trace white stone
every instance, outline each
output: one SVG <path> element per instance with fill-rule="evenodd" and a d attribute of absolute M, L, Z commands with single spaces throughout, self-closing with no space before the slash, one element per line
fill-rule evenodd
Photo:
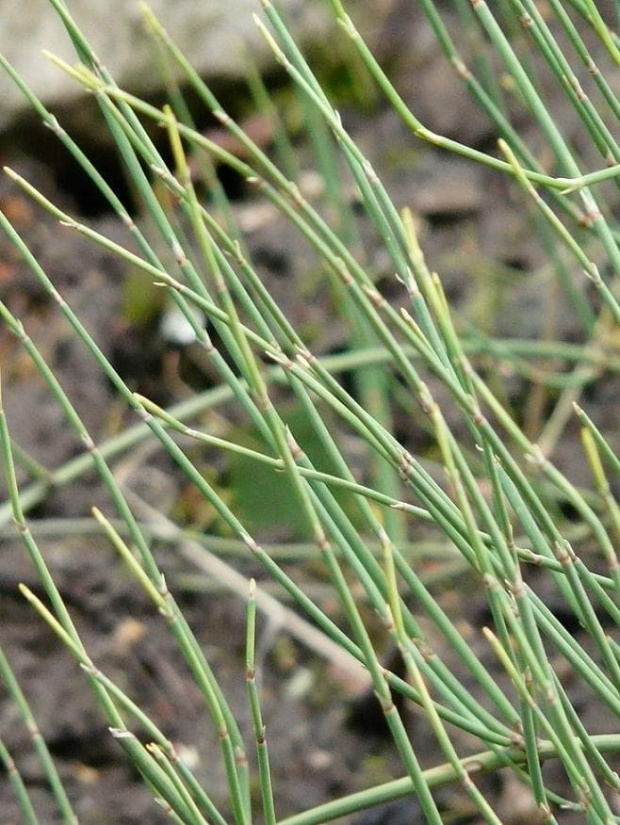
<path fill-rule="evenodd" d="M 196 70 L 207 78 L 244 75 L 245 48 L 249 47 L 254 58 L 263 63 L 272 57 L 253 19 L 253 13 L 262 14 L 259 0 L 152 0 L 148 5 Z M 41 55 L 44 48 L 72 64 L 77 62 L 76 54 L 54 8 L 49 0 L 0 0 L 0 51 L 48 107 L 69 102 L 82 96 L 79 85 Z M 66 0 L 67 8 L 99 57 L 121 86 L 139 94 L 147 93 L 163 85 L 154 66 L 151 40 L 146 33 L 137 0 Z M 284 0 L 281 4 L 295 36 L 307 41 L 320 37 L 333 22 L 327 10 L 327 3 L 304 0 Z M 0 69 L 0 130 L 5 130 L 28 105 L 22 93 Z"/>

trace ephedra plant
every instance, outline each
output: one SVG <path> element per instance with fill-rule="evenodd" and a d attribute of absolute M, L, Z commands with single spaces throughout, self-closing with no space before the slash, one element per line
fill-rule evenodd
<path fill-rule="evenodd" d="M 516 777 L 529 801 L 528 821 L 610 823 L 619 821 L 620 623 L 620 511 L 614 495 L 620 471 L 608 425 L 598 424 L 597 389 L 618 386 L 618 185 L 620 170 L 618 78 L 620 50 L 613 19 L 604 19 L 593 0 L 417 3 L 472 107 L 483 110 L 497 138 L 486 151 L 431 131 L 406 104 L 355 26 L 355 4 L 329 3 L 352 64 L 406 126 L 412 146 L 422 143 L 484 169 L 519 207 L 532 241 L 545 253 L 545 285 L 575 321 L 572 341 L 553 336 L 553 325 L 540 325 L 539 336 L 500 338 L 454 312 L 439 273 L 426 258 L 415 212 L 397 207 L 286 27 L 286 10 L 264 0 L 257 24 L 290 82 L 314 148 L 322 194 L 309 192 L 280 110 L 253 69 L 250 84 L 263 116 L 273 118 L 273 153 L 258 145 L 228 114 L 146 6 L 141 10 L 154 42 L 153 59 L 170 90 L 169 103 L 161 108 L 120 89 L 71 17 L 69 2 L 50 0 L 77 50 L 74 67 L 48 56 L 94 97 L 131 184 L 135 204 L 130 211 L 72 138 L 3 59 L 1 67 L 91 180 L 127 232 L 121 243 L 61 208 L 11 168 L 4 171 L 43 211 L 119 260 L 121 269 L 162 290 L 209 363 L 214 383 L 171 405 L 133 391 L 3 213 L 1 228 L 127 412 L 125 429 L 107 438 L 90 433 L 18 313 L 0 304 L 3 325 L 14 335 L 82 444 L 81 453 L 42 477 L 11 440 L 11 421 L 0 408 L 0 431 L 8 494 L 1 518 L 14 524 L 37 576 L 39 594 L 22 585 L 23 594 L 80 665 L 110 731 L 160 806 L 178 823 L 320 823 L 407 797 L 415 799 L 423 822 L 455 821 L 447 790 L 468 801 L 469 820 L 499 823 L 507 817 L 485 777 L 499 772 Z M 226 794 L 199 780 L 162 725 L 92 659 L 46 559 L 45 539 L 36 537 L 29 512 L 60 485 L 76 485 L 94 467 L 107 493 L 83 533 L 104 535 L 166 622 L 218 735 Z M 401 775 L 295 812 L 282 811 L 255 659 L 256 622 L 280 603 L 296 641 L 314 647 L 369 680 L 400 761 Z M 192 544 L 209 575 L 248 600 L 245 673 L 250 724 L 242 725 L 152 551 L 158 541 L 185 538 L 173 511 L 159 522 L 136 507 L 114 469 L 114 460 L 148 444 L 158 444 L 214 516 Z M 257 266 L 214 169 L 229 166 L 304 239 L 316 273 L 315 293 L 276 294 Z M 260 478 L 284 477 L 296 528 L 330 597 L 316 598 L 306 566 L 282 564 L 277 530 L 265 545 L 245 522 L 243 505 L 196 463 L 196 445 L 260 469 Z M 320 335 L 297 324 L 296 303 L 315 300 L 323 312 L 321 328 L 340 323 L 348 338 L 340 354 L 325 354 Z M 446 592 L 463 584 L 485 605 L 484 620 L 473 628 L 447 609 Z M 33 740 L 65 823 L 78 819 L 42 738 Z M 185 96 L 189 93 L 235 140 L 238 151 L 196 129 Z M 0 751 L 25 822 L 39 821 L 26 783 L 4 745 Z M 2 678 L 25 722 L 33 727 L 27 684 L 18 685 L 4 656 Z M 388 263 L 383 279 L 355 235 L 363 221 Z M 589 471 L 588 485 L 559 469 L 554 455 L 573 439 L 573 461 Z M 208 412 L 223 407 L 242 425 L 210 432 Z M 422 752 L 407 722 L 408 707 L 434 744 Z M 256 480 L 250 493 L 268 518 L 278 507 Z M 402 668 L 385 664 L 385 637 L 398 652 Z M 219 539 L 242 553 L 218 557 Z M 534 423 L 524 406 L 536 403 L 540 414 Z M 245 579 L 246 557 L 259 581 Z"/>

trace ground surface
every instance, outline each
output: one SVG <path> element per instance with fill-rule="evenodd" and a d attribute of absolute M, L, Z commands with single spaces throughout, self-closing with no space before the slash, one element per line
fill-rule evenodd
<path fill-rule="evenodd" d="M 386 174 L 387 187 L 398 206 L 411 205 L 419 216 L 426 255 L 441 275 L 452 305 L 492 335 L 528 338 L 539 334 L 552 302 L 558 303 L 540 271 L 541 255 L 505 185 L 490 173 L 417 144 L 390 111 L 379 103 L 370 114 L 343 113 L 361 147 Z M 198 775 L 217 797 L 225 785 L 217 757 L 217 742 L 197 691 L 164 624 L 101 537 L 87 532 L 83 521 L 93 504 L 109 512 L 108 500 L 93 474 L 82 474 L 75 483 L 56 486 L 31 508 L 32 527 L 93 659 L 156 719 L 166 735 L 196 761 Z M 363 688 L 261 617 L 260 679 L 281 817 L 402 774 L 373 706 L 360 700 Z M 106 728 L 82 673 L 17 592 L 19 581 L 40 592 L 33 570 L 9 523 L 0 536 L 0 642 L 33 708 L 82 823 L 155 823 L 170 821 L 153 803 Z M 164 343 L 155 324 L 140 329 L 124 316 L 126 274 L 118 262 L 51 220 L 4 181 L 0 185 L 0 204 L 61 292 L 132 387 L 163 403 L 181 399 L 188 391 L 185 381 L 209 385 L 197 353 L 180 353 Z M 127 420 L 112 392 L 6 240 L 0 238 L 0 295 L 25 325 L 72 400 L 87 429 L 98 440 L 115 436 Z M 176 545 L 156 540 L 157 557 L 251 742 L 245 695 L 243 652 L 245 627 L 242 601 L 200 570 Z M 432 45 L 427 30 L 402 7 L 388 20 L 387 42 L 408 44 L 391 64 L 405 97 L 422 120 L 437 131 L 484 149 L 495 137 L 483 117 L 477 115 Z M 315 352 L 337 352 L 344 344 L 340 323 L 322 324 L 328 300 L 320 287 L 311 301 L 298 300 L 307 275 L 305 247 L 260 202 L 243 192 L 235 208 L 260 230 L 248 229 L 248 243 L 269 287 L 298 326 L 313 331 Z M 7 330 L 0 329 L 4 403 L 13 439 L 45 468 L 56 469 L 81 452 L 78 439 L 68 430 L 21 347 Z M 148 520 L 154 512 L 179 517 L 208 531 L 211 523 L 168 461 L 146 444 L 112 462 L 132 505 Z M 12 704 L 0 693 L 0 734 L 28 783 L 42 824 L 60 822 L 27 733 Z M 57 188 L 63 162 L 42 166 L 14 145 L 0 145 L 4 160 L 71 211 L 79 211 L 74 193 Z M 483 601 L 465 575 L 444 584 L 443 603 L 474 634 L 488 619 Z M 533 821 L 526 794 L 504 776 L 487 787 L 506 825 Z M 607 375 L 590 385 L 588 401 L 605 431 L 615 427 L 609 401 L 617 397 L 618 381 Z M 413 711 L 404 711 L 424 766 L 436 764 L 439 758 L 432 740 Z M 559 444 L 555 462 L 579 482 L 582 465 L 573 436 Z M 362 822 L 409 823 L 420 821 L 413 806 L 365 816 Z M 443 793 L 447 821 L 473 821 L 459 791 Z M 0 776 L 0 824 L 19 821 L 6 776 Z M 558 307 L 554 332 L 566 341 L 579 338 L 575 322 Z M 579 712 L 592 729 L 609 730 L 609 723 L 584 701 Z M 424 439 L 403 416 L 400 435 L 415 448 L 424 449 Z M 88 219 L 104 233 L 117 238 L 122 231 L 107 214 Z M 263 581 L 261 569 L 238 557 L 234 567 Z M 73 535 L 52 532 L 59 519 L 72 519 Z M 267 541 L 280 539 L 252 512 Z M 400 300 L 386 270 L 384 287 Z M 301 575 L 312 579 L 312 566 L 305 563 Z M 523 384 L 515 380 L 514 394 L 523 393 Z M 503 678 L 487 652 L 484 659 Z"/>

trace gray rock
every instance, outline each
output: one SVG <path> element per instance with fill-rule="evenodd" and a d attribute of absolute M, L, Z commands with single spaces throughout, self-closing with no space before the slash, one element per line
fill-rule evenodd
<path fill-rule="evenodd" d="M 151 0 L 150 7 L 188 59 L 201 75 L 208 77 L 238 77 L 244 74 L 245 46 L 249 46 L 256 59 L 264 64 L 270 53 L 253 20 L 252 14 L 261 12 L 259 0 Z M 66 104 L 81 97 L 80 87 L 41 54 L 44 48 L 73 64 L 77 56 L 49 0 L 0 0 L 0 50 L 46 105 Z M 67 5 L 72 16 L 88 39 L 98 56 L 110 70 L 119 84 L 139 94 L 150 93 L 163 84 L 153 66 L 152 42 L 146 33 L 138 3 L 124 0 L 68 0 Z M 333 23 L 327 10 L 327 4 L 300 0 L 287 0 L 283 5 L 295 36 L 306 42 L 322 37 Z M 29 105 L 11 80 L 0 72 L 0 131 L 6 130 Z"/>

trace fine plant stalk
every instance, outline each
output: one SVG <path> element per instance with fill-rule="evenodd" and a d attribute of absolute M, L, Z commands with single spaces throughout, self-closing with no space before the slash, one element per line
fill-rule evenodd
<path fill-rule="evenodd" d="M 98 437 L 78 414 L 71 390 L 37 340 L 27 304 L 0 301 L 0 322 L 34 368 L 79 447 L 79 454 L 47 469 L 32 449 L 16 443 L 0 395 L 0 444 L 7 494 L 0 511 L 3 538 L 12 519 L 39 589 L 21 584 L 18 590 L 83 671 L 107 726 L 156 803 L 176 823 L 311 825 L 412 796 L 426 821 L 438 825 L 451 815 L 437 790 L 450 784 L 482 821 L 499 825 L 498 801 L 484 777 L 504 769 L 520 782 L 541 822 L 561 822 L 564 808 L 595 824 L 617 821 L 609 793 L 618 793 L 619 734 L 594 735 L 575 704 L 582 692 L 612 726 L 620 720 L 620 649 L 612 637 L 620 625 L 620 509 L 614 493 L 620 470 L 613 437 L 597 417 L 596 388 L 620 374 L 615 342 L 620 315 L 616 280 L 620 274 L 618 99 L 605 70 L 620 65 L 618 39 L 591 0 L 550 1 L 543 13 L 532 0 L 453 2 L 462 31 L 454 31 L 445 4 L 422 0 L 419 6 L 456 76 L 496 131 L 497 151 L 434 132 L 414 112 L 369 46 L 341 0 L 329 1 L 338 36 L 402 123 L 420 152 L 450 153 L 479 167 L 521 207 L 532 243 L 545 260 L 547 318 L 532 336 L 496 336 L 494 318 L 479 331 L 426 256 L 424 233 L 411 206 L 396 207 L 378 163 L 368 158 L 279 8 L 265 0 L 257 28 L 289 84 L 287 113 L 249 55 L 248 83 L 252 100 L 274 140 L 272 147 L 235 120 L 146 5 L 140 7 L 169 103 L 155 105 L 120 87 L 70 13 L 70 2 L 49 0 L 77 52 L 77 66 L 48 55 L 56 67 L 92 96 L 132 195 L 125 205 L 78 144 L 0 54 L 0 67 L 98 190 L 126 237 L 113 241 L 96 222 L 57 205 L 26 178 L 6 167 L 8 182 L 51 220 L 115 260 L 122 273 L 160 291 L 164 312 L 173 307 L 192 337 L 190 357 L 211 383 L 182 401 L 156 399 L 130 385 L 10 220 L 0 211 L 0 229 L 83 354 L 124 410 L 123 432 Z M 403 776 L 305 810 L 285 811 L 280 800 L 278 742 L 269 733 L 270 704 L 260 682 L 276 678 L 257 650 L 257 614 L 327 660 L 374 693 Z M 217 743 L 226 791 L 203 784 L 156 718 L 93 661 L 60 589 L 46 545 L 58 529 L 61 536 L 104 537 L 173 640 Z M 246 688 L 247 708 L 240 710 L 190 625 L 184 602 L 185 572 L 168 580 L 161 566 L 169 555 L 193 564 L 192 588 L 215 599 L 221 586 L 246 602 L 244 655 L 233 664 Z M 304 280 L 281 299 L 218 176 L 224 166 L 303 243 Z M 179 504 L 186 487 L 208 513 L 208 526 L 176 523 L 175 507 L 160 513 L 125 482 L 112 463 L 119 458 L 146 471 L 156 450 L 166 458 Z M 32 516 L 54 490 L 78 483 L 93 469 L 112 507 L 92 505 L 92 519 L 41 520 Z M 78 821 L 26 699 L 0 650 L 0 675 L 27 726 L 64 823 Z M 341 331 L 342 353 L 326 355 L 323 335 L 301 322 L 294 308 L 306 300 Z M 0 754 L 25 823 L 38 822 L 27 784 L 0 736 Z M 415 724 L 425 725 L 435 747 L 430 755 L 418 746 L 400 699 L 416 706 Z M 308 143 L 321 191 L 307 191 L 296 140 Z M 568 132 L 547 90 L 552 87 L 581 130 L 577 141 Z M 550 311 L 560 295 L 579 331 L 563 342 L 560 312 Z M 290 502 L 283 517 L 261 476 L 282 484 Z M 198 130 L 207 115 L 228 135 L 223 145 Z M 591 482 L 576 482 L 561 450 L 590 470 Z M 274 522 L 256 527 L 244 496 Z M 515 277 L 513 265 L 498 261 L 488 277 Z M 388 276 L 378 277 L 369 248 L 380 249 Z M 385 645 L 398 651 L 402 668 L 385 664 Z M 465 609 L 461 581 L 482 607 Z M 474 260 L 461 273 L 475 273 L 474 289 L 485 285 Z M 561 768 L 559 780 L 543 767 L 552 758 Z M 6 369 L 1 391 L 11 392 L 13 376 Z M 294 141 L 285 128 L 301 124 Z"/>

